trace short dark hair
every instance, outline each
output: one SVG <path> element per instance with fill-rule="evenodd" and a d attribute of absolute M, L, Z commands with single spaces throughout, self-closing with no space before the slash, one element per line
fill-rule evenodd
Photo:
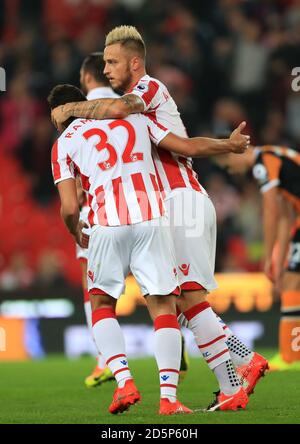
<path fill-rule="evenodd" d="M 72 102 L 79 102 L 87 100 L 85 96 L 81 90 L 74 85 L 66 84 L 62 84 L 54 87 L 47 98 L 47 100 L 51 110 L 61 105 Z"/>
<path fill-rule="evenodd" d="M 108 86 L 110 85 L 108 80 L 104 74 L 103 73 L 105 65 L 105 63 L 103 59 L 103 52 L 94 52 L 85 58 L 82 64 L 81 69 L 86 73 L 88 73 L 92 75 L 95 80 L 96 81 L 103 84 Z"/>

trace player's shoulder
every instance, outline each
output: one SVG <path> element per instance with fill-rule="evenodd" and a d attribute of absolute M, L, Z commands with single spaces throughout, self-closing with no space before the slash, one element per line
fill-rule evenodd
<path fill-rule="evenodd" d="M 255 160 L 254 164 L 263 163 L 266 155 L 276 155 L 273 145 L 261 145 L 259 146 L 255 146 L 254 149 Z"/>
<path fill-rule="evenodd" d="M 127 122 L 130 124 L 135 128 L 145 129 L 143 128 L 146 127 L 148 122 L 148 119 L 146 115 L 142 113 L 135 113 L 127 116 L 127 117 L 121 120 Z M 119 121 L 117 120 L 116 120 L 117 122 Z"/>
<path fill-rule="evenodd" d="M 67 128 L 62 132 L 59 138 L 62 144 L 67 145 L 72 145 L 82 139 L 80 138 L 84 133 L 92 128 L 100 127 L 101 128 L 105 128 L 110 121 L 111 120 L 97 120 L 93 119 L 77 118 L 71 122 Z"/>
<path fill-rule="evenodd" d="M 287 146 L 283 145 L 263 145 L 258 147 L 259 150 L 262 155 L 270 154 L 279 157 L 284 156 L 288 153 L 292 153 L 295 152 L 295 151 Z"/>
<path fill-rule="evenodd" d="M 143 84 L 154 83 L 160 86 L 164 86 L 164 84 L 159 80 L 147 74 L 146 74 L 142 77 L 141 77 L 137 83 L 138 84 Z"/>
<path fill-rule="evenodd" d="M 300 152 L 286 145 L 280 145 L 282 146 L 277 145 L 273 145 L 271 146 L 265 146 L 263 152 L 267 154 L 267 153 L 272 154 L 277 157 L 282 158 L 284 161 L 284 158 L 295 159 L 299 159 Z"/>
<path fill-rule="evenodd" d="M 159 80 L 146 74 L 146 75 L 141 78 L 135 85 L 135 86 L 132 88 L 137 90 L 142 93 L 146 93 L 147 92 L 151 89 L 156 89 L 158 93 L 159 92 L 166 90 L 167 90 L 166 86 Z"/>
<path fill-rule="evenodd" d="M 61 149 L 65 149 L 66 145 L 64 143 L 62 136 L 62 134 L 60 134 L 54 141 L 52 145 L 52 151 L 57 151 L 58 149 L 63 150 Z"/>
<path fill-rule="evenodd" d="M 280 167 L 282 164 L 283 148 L 278 146 L 272 145 L 264 145 L 254 148 L 255 158 L 255 162 L 252 169 L 254 178 L 258 181 L 262 191 L 265 191 L 269 188 L 264 188 L 270 180 L 273 184 L 275 179 L 277 180 L 279 175 Z"/>
<path fill-rule="evenodd" d="M 253 174 L 254 178 L 258 180 L 259 182 L 262 180 L 266 180 L 267 175 L 267 171 L 264 162 L 263 154 L 265 153 L 265 146 L 255 146 L 254 149 L 254 163 L 252 169 Z"/>
<path fill-rule="evenodd" d="M 61 134 L 57 137 L 52 146 L 52 150 L 56 151 L 60 153 L 64 152 L 65 153 L 70 151 L 77 145 L 78 139 L 77 134 L 79 136 L 78 131 L 83 125 L 83 123 L 85 119 L 80 119 L 80 118 L 72 121 Z"/>

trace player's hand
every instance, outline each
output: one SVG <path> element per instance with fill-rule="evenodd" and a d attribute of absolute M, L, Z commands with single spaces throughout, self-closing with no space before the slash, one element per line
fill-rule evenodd
<path fill-rule="evenodd" d="M 68 112 L 68 109 L 66 105 L 62 105 L 55 108 L 51 111 L 51 119 L 55 127 L 57 128 L 63 123 L 67 120 L 68 120 L 70 116 Z"/>
<path fill-rule="evenodd" d="M 231 134 L 229 139 L 231 143 L 232 147 L 232 152 L 235 153 L 243 153 L 246 151 L 250 144 L 250 137 L 251 136 L 242 134 L 243 129 L 246 127 L 246 123 L 244 120 Z"/>
<path fill-rule="evenodd" d="M 89 228 L 89 226 L 84 222 L 80 220 L 78 224 L 75 236 L 76 241 L 78 245 L 82 248 L 88 248 L 89 242 L 89 235 L 88 235 L 82 231 L 84 227 L 85 228 Z"/>
<path fill-rule="evenodd" d="M 275 281 L 274 271 L 272 261 L 272 259 L 266 259 L 264 265 L 264 272 L 267 277 L 270 281 L 274 283 Z"/>
<path fill-rule="evenodd" d="M 276 271 L 274 279 L 274 290 L 277 298 L 279 299 L 282 292 L 283 284 L 283 279 L 285 271 L 284 269 L 282 270 L 280 270 Z"/>

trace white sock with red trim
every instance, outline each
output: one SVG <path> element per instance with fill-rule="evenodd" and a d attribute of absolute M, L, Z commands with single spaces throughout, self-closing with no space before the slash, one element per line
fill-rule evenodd
<path fill-rule="evenodd" d="M 86 319 L 87 325 L 92 338 L 95 345 L 95 354 L 97 354 L 97 366 L 102 369 L 106 367 L 106 363 L 105 360 L 101 354 L 102 353 L 98 353 L 97 347 L 95 341 L 93 333 L 92 322 L 92 313 L 91 304 L 89 298 L 88 290 L 84 290 L 84 308 Z"/>
<path fill-rule="evenodd" d="M 230 395 L 236 393 L 240 388 L 240 384 L 231 360 L 228 348 L 226 342 L 226 336 L 215 314 L 211 308 L 209 302 L 201 302 L 183 313 L 189 322 L 189 327 L 192 331 L 195 337 L 196 342 L 204 358 L 210 367 L 214 372 L 219 384 L 221 392 Z"/>
<path fill-rule="evenodd" d="M 216 315 L 219 322 L 223 329 L 224 333 L 226 336 L 226 341 L 230 354 L 231 359 L 235 367 L 238 367 L 249 364 L 252 359 L 255 353 L 245 345 L 230 329 L 220 317 Z"/>
<path fill-rule="evenodd" d="M 178 382 L 181 357 L 181 335 L 178 322 L 176 316 L 171 314 L 169 315 L 161 315 L 156 318 L 154 322 L 155 334 L 155 340 L 154 351 L 157 364 L 159 370 L 160 382 L 160 392 L 161 398 L 166 398 L 175 403 L 178 395 L 176 395 Z"/>
<path fill-rule="evenodd" d="M 113 373 L 119 388 L 124 387 L 125 381 L 129 379 L 133 379 L 130 372 L 126 355 L 124 337 L 120 326 L 116 318 L 115 311 L 109 307 L 99 308 L 92 313 L 93 332 L 96 344 L 102 355 L 106 359 L 106 364 Z"/>
<path fill-rule="evenodd" d="M 204 302 L 197 304 L 183 313 L 189 322 L 188 326 L 193 333 L 196 341 L 196 343 L 208 365 L 212 370 L 222 363 L 230 359 L 229 351 L 225 341 L 226 337 L 222 328 L 208 302 Z"/>
<path fill-rule="evenodd" d="M 224 362 L 213 369 L 214 373 L 218 381 L 220 388 L 221 392 L 227 395 L 232 395 L 238 392 L 241 387 L 240 380 L 236 373 L 235 369 L 231 360 Z"/>
<path fill-rule="evenodd" d="M 92 314 L 91 303 L 89 302 L 85 302 L 84 304 L 84 308 L 88 329 L 92 337 L 93 337 L 92 322 Z"/>
<path fill-rule="evenodd" d="M 100 352 L 97 357 L 97 366 L 101 369 L 105 369 L 107 367 L 105 358 L 103 356 Z"/>

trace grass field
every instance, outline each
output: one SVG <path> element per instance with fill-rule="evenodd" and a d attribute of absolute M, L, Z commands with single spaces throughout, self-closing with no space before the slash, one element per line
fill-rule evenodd
<path fill-rule="evenodd" d="M 255 395 L 251 397 L 246 411 L 205 413 L 197 412 L 192 415 L 185 415 L 162 417 L 157 414 L 158 406 L 158 386 L 155 362 L 151 359 L 130 361 L 133 373 L 142 395 L 142 402 L 124 414 L 116 416 L 110 415 L 107 411 L 114 387 L 114 382 L 109 382 L 98 388 L 86 389 L 82 382 L 93 366 L 94 362 L 92 358 L 84 358 L 77 361 L 69 361 L 62 357 L 51 357 L 41 361 L 17 363 L 0 363 L 0 424 L 30 423 L 91 424 L 168 424 L 239 423 L 243 424 L 264 423 L 300 423 L 300 372 L 284 372 L 268 374 L 258 385 Z M 212 400 L 212 393 L 216 388 L 215 380 L 201 360 L 192 359 L 189 373 L 179 389 L 180 400 L 192 409 L 200 409 L 206 407 Z M 266 352 L 267 358 L 271 354 Z"/>

